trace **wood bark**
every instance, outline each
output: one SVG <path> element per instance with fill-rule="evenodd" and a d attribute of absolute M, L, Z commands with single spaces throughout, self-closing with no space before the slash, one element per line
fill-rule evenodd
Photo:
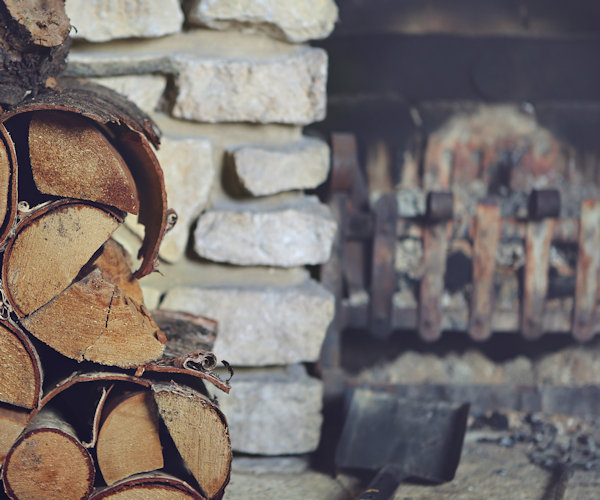
<path fill-rule="evenodd" d="M 220 498 L 230 479 L 232 454 L 227 423 L 221 411 L 206 397 L 190 389 L 174 384 L 155 384 L 153 390 L 159 412 L 182 458 L 207 498 Z"/>
<path fill-rule="evenodd" d="M 153 473 L 151 474 L 143 474 L 137 475 L 116 483 L 110 487 L 102 488 L 95 492 L 91 499 L 96 500 L 112 499 L 113 500 L 136 500 L 150 498 L 154 500 L 205 500 L 205 498 L 183 481 L 173 476 L 162 473 Z"/>
<path fill-rule="evenodd" d="M 104 412 L 103 421 L 100 428 L 97 445 L 97 462 L 105 482 L 109 485 L 135 474 L 163 468 L 164 463 L 161 442 L 159 436 L 158 415 L 155 402 L 150 391 L 140 391 L 123 395 L 109 402 Z"/>
<path fill-rule="evenodd" d="M 49 409 L 44 409 L 33 420 L 11 449 L 6 457 L 2 472 L 2 478 L 5 490 L 11 499 L 49 500 L 51 499 L 62 500 L 87 498 L 92 493 L 95 471 L 91 456 L 78 440 L 72 427 L 64 421 L 58 413 Z"/>
<path fill-rule="evenodd" d="M 42 89 L 53 85 L 57 76 L 66 67 L 66 58 L 70 45 L 69 33 L 71 28 L 69 20 L 65 12 L 63 0 L 47 0 L 43 2 L 32 0 L 4 0 L 0 5 L 0 67 L 0 104 L 17 104 L 29 95 L 35 95 Z"/>

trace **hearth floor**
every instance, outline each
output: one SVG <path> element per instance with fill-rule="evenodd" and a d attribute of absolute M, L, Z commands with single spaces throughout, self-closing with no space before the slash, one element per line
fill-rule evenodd
<path fill-rule="evenodd" d="M 454 481 L 436 486 L 403 483 L 396 492 L 393 500 L 497 500 L 597 500 L 600 496 L 600 471 L 595 467 L 591 470 L 576 469 L 572 473 L 560 472 L 559 468 L 547 468 L 531 463 L 532 443 L 506 442 L 507 432 L 472 430 L 467 433 L 460 463 Z M 295 500 L 349 500 L 357 498 L 361 486 L 355 478 L 343 474 L 335 478 L 310 470 L 285 473 L 253 473 L 246 468 L 243 472 L 233 472 L 231 482 L 226 491 L 225 500 L 240 500 L 249 498 Z M 560 496 L 560 489 L 566 475 L 569 475 L 564 496 Z"/>

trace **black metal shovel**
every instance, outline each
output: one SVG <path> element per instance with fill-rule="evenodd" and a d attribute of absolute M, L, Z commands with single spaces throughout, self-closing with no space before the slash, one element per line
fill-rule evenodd
<path fill-rule="evenodd" d="M 352 398 L 346 420 L 336 452 L 336 465 L 341 468 L 378 471 L 366 490 L 360 495 L 359 500 L 381 500 L 390 498 L 402 480 L 413 478 L 433 483 L 441 483 L 453 479 L 460 459 L 467 423 L 470 405 L 439 402 L 427 402 L 397 397 L 389 394 L 368 389 L 355 389 Z"/>

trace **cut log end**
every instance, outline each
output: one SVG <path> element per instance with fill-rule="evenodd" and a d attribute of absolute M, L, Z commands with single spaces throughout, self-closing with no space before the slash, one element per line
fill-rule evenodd
<path fill-rule="evenodd" d="M 146 472 L 162 468 L 164 464 L 158 426 L 158 413 L 151 392 L 146 391 L 125 395 L 110 402 L 100 429 L 97 446 L 97 458 L 99 467 L 105 482 L 109 485 L 137 473 Z"/>
<path fill-rule="evenodd" d="M 0 465 L 1 467 L 8 452 L 21 433 L 26 428 L 28 421 L 28 412 L 14 407 L 10 407 L 7 405 L 0 405 Z"/>
<path fill-rule="evenodd" d="M 29 130 L 29 150 L 32 173 L 36 186 L 42 193 L 70 198 L 76 198 L 100 203 L 112 206 L 129 213 L 138 214 L 139 204 L 135 182 L 121 155 L 91 120 L 76 114 L 58 111 L 40 111 L 32 114 Z"/>
<path fill-rule="evenodd" d="M 8 404 L 31 409 L 39 404 L 42 374 L 40 362 L 34 348 L 25 335 L 14 327 L 0 323 L 0 401 Z"/>
<path fill-rule="evenodd" d="M 96 269 L 87 276 L 71 285 L 53 300 L 30 315 L 21 320 L 24 327 L 33 335 L 67 357 L 80 361 L 87 360 L 106 365 L 125 367 L 134 367 L 148 363 L 161 357 L 164 350 L 162 339 L 162 333 L 143 307 L 106 279 L 101 270 Z"/>
<path fill-rule="evenodd" d="M 214 498 L 222 492 L 229 481 L 232 456 L 229 433 L 225 418 L 218 408 L 207 398 L 188 388 L 184 388 L 173 384 L 158 384 L 153 387 L 154 395 L 161 416 L 182 458 L 207 498 Z"/>
<path fill-rule="evenodd" d="M 72 428 L 53 412 L 48 410 L 43 410 L 36 417 L 25 433 L 19 438 L 6 457 L 3 468 L 2 477 L 5 489 L 9 496 L 14 499 L 49 500 L 79 500 L 87 497 L 92 493 L 95 472 L 91 456 L 74 435 Z"/>
<path fill-rule="evenodd" d="M 117 228 L 120 221 L 113 215 L 95 206 L 82 203 L 72 203 L 58 202 L 33 213 L 18 226 L 16 236 L 10 243 L 5 253 L 3 272 L 3 281 L 7 287 L 8 296 L 16 313 L 22 316 L 29 314 L 47 303 L 65 289 L 77 276 L 84 265 L 104 243 Z"/>

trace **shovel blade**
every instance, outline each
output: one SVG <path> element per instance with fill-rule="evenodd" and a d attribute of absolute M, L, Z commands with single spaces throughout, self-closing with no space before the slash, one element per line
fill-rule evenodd
<path fill-rule="evenodd" d="M 336 453 L 336 465 L 341 468 L 371 470 L 378 470 L 387 465 L 394 464 L 398 465 L 404 476 L 439 483 L 453 479 L 460 459 L 469 410 L 469 403 L 455 404 L 443 402 L 426 402 L 394 396 L 390 394 L 366 389 L 354 389 L 347 417 Z"/>

